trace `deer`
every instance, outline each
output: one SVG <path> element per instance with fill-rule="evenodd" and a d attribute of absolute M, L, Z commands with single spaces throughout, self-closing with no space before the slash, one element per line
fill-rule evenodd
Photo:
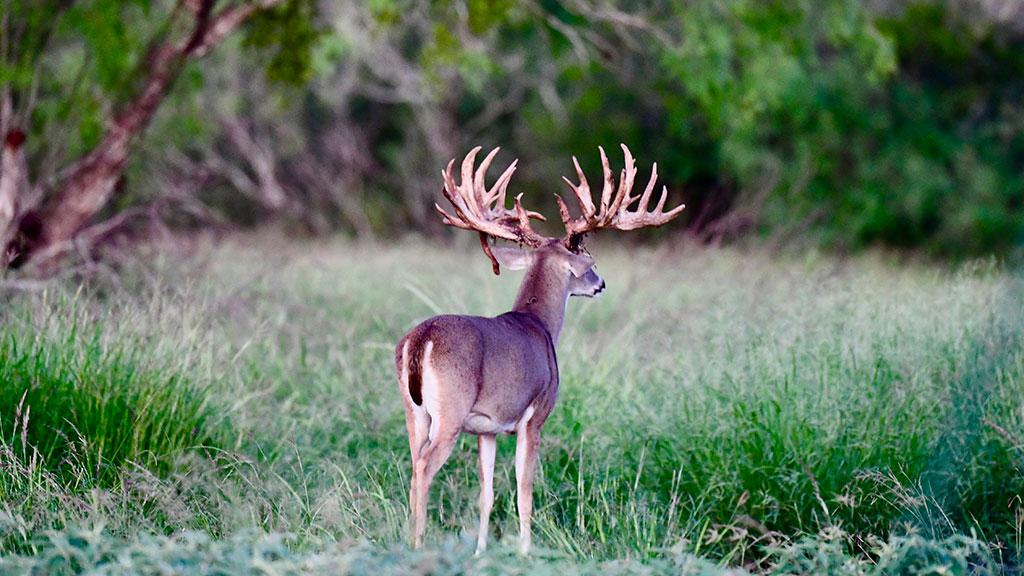
<path fill-rule="evenodd" d="M 435 476 L 453 451 L 460 432 L 478 436 L 480 491 L 478 504 L 480 515 L 476 554 L 486 551 L 490 512 L 494 502 L 493 483 L 497 434 L 516 434 L 515 467 L 520 554 L 529 554 L 534 480 L 542 428 L 558 397 L 559 376 L 556 352 L 570 296 L 595 297 L 605 289 L 605 281 L 593 271 L 595 262 L 583 244 L 585 234 L 602 229 L 632 230 L 649 226 L 661 226 L 679 215 L 685 204 L 664 212 L 668 191 L 664 185 L 656 208 L 648 210 L 657 179 L 657 163 L 642 194 L 631 194 L 637 169 L 628 147 L 621 145 L 626 160 L 617 187 L 604 149 L 599 147 L 603 171 L 603 189 L 597 206 L 577 158 L 573 157 L 579 184 L 563 177 L 579 203 L 581 216 L 574 218 L 560 195 L 555 195 L 565 230 L 564 238 L 546 238 L 533 230 L 530 219 L 545 221 L 544 215 L 523 208 L 520 194 L 514 198 L 514 208 L 507 208 L 506 189 L 519 160 L 514 160 L 489 189 L 485 187 L 485 175 L 499 148 L 493 149 L 474 172 L 479 146 L 472 149 L 461 163 L 461 181 L 456 185 L 453 174 L 454 158 L 442 172 L 443 194 L 455 209 L 453 214 L 434 203 L 445 225 L 478 232 L 483 251 L 491 261 L 493 272 L 499 275 L 501 267 L 526 271 L 511 311 L 492 318 L 463 315 L 439 315 L 426 320 L 407 333 L 397 344 L 395 361 L 413 465 L 409 500 L 412 546 L 422 547 L 429 490 Z M 519 246 L 491 245 L 501 239 Z"/>

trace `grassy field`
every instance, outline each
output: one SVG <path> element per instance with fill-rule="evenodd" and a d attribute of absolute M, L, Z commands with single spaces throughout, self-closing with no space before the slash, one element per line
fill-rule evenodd
<path fill-rule="evenodd" d="M 465 435 L 432 489 L 426 551 L 412 552 L 404 545 L 410 458 L 393 366 L 393 345 L 412 325 L 441 312 L 493 315 L 508 310 L 520 274 L 493 276 L 484 257 L 467 242 L 462 248 L 293 243 L 262 235 L 203 248 L 186 261 L 156 251 L 118 277 L 0 293 L 0 573 L 382 573 L 718 574 L 728 571 L 820 574 L 1017 573 L 1024 537 L 1024 283 L 995 263 L 977 263 L 949 271 L 874 257 L 840 260 L 814 255 L 785 257 L 685 246 L 632 249 L 601 243 L 592 248 L 610 290 L 597 300 L 573 299 L 559 349 L 561 397 L 545 428 L 535 505 L 533 558 L 515 556 L 514 438 L 499 438 L 491 552 L 474 560 L 477 486 L 475 439 Z"/>

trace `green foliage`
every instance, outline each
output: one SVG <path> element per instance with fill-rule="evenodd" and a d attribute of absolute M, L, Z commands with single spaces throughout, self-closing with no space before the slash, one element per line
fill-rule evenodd
<path fill-rule="evenodd" d="M 780 231 L 811 224 L 817 238 L 829 246 L 850 249 L 879 244 L 904 248 L 920 247 L 935 255 L 951 256 L 1008 251 L 1021 232 L 1018 210 L 1024 199 L 1019 150 L 1024 146 L 1024 131 L 1020 130 L 1021 37 L 997 25 L 978 29 L 968 17 L 951 13 L 942 2 L 911 3 L 895 17 L 877 20 L 857 2 L 787 4 L 734 2 L 722 4 L 693 3 L 682 17 L 683 41 L 665 50 L 662 61 L 692 104 L 674 104 L 664 96 L 646 100 L 648 108 L 664 110 L 669 139 L 664 148 L 679 146 L 670 140 L 698 143 L 705 139 L 692 133 L 694 115 L 704 116 L 713 152 L 705 154 L 703 171 L 725 185 L 716 191 L 727 203 L 745 209 L 743 191 L 769 185 L 775 189 L 759 212 L 761 229 Z M 699 214 L 705 205 L 699 178 L 693 204 Z M 607 109 L 589 117 L 607 117 Z"/>
<path fill-rule="evenodd" d="M 370 13 L 374 20 L 386 26 L 392 25 L 400 21 L 403 13 L 403 10 L 409 6 L 409 2 L 401 0 L 369 0 L 367 3 Z"/>
<path fill-rule="evenodd" d="M 510 15 L 515 9 L 517 3 L 512 0 L 470 0 L 467 5 L 468 17 L 467 23 L 471 31 L 475 34 L 483 34 L 506 23 Z"/>
<path fill-rule="evenodd" d="M 60 29 L 54 30 L 55 34 L 80 34 L 80 48 L 86 56 L 91 69 L 88 73 L 96 84 L 90 84 L 111 93 L 121 92 L 130 84 L 125 80 L 131 78 L 145 47 L 147 27 L 138 25 L 150 14 L 138 8 L 148 6 L 148 2 L 136 1 L 132 2 L 96 1 L 81 3 L 70 3 L 70 9 L 62 16 Z"/>
<path fill-rule="evenodd" d="M 266 77 L 273 82 L 295 85 L 301 85 L 310 80 L 313 73 L 313 51 L 320 39 L 322 34 L 314 17 L 315 8 L 313 0 L 287 0 L 283 4 L 256 13 L 249 21 L 242 46 L 258 49 L 266 61 Z"/>
<path fill-rule="evenodd" d="M 548 158 L 579 155 L 586 171 L 598 170 L 594 147 L 625 141 L 657 161 L 669 190 L 682 190 L 690 208 L 684 216 L 697 231 L 741 235 L 753 226 L 762 233 L 784 236 L 795 230 L 827 246 L 844 250 L 884 245 L 949 257 L 1006 252 L 1021 232 L 1017 211 L 1024 202 L 1021 159 L 1024 141 L 1019 94 L 1023 75 L 1021 35 L 982 12 L 961 14 L 949 3 L 921 1 L 894 5 L 884 16 L 856 0 L 826 2 L 697 2 L 650 5 L 627 14 L 638 22 L 634 28 L 555 5 L 543 5 L 541 12 L 472 4 L 465 24 L 478 40 L 469 41 L 455 33 L 463 23 L 452 21 L 454 11 L 431 13 L 432 28 L 419 39 L 417 62 L 428 72 L 448 100 L 457 97 L 458 119 L 469 119 L 516 82 L 531 82 L 506 71 L 502 59 L 522 55 L 526 62 L 520 75 L 543 77 L 555 69 L 563 119 L 535 89 L 518 109 L 488 126 L 485 141 L 516 140 L 518 157 L 540 168 L 518 181 L 521 187 L 549 189 L 561 173 Z M 745 227 L 721 230 L 708 226 L 731 209 L 747 215 Z M 394 26 L 402 11 L 383 11 L 380 18 Z M 492 51 L 479 52 L 482 38 L 491 39 Z"/>
<path fill-rule="evenodd" d="M 832 63 L 822 55 L 833 52 L 848 67 L 851 77 L 878 79 L 892 71 L 894 65 L 890 45 L 875 32 L 858 2 L 832 1 L 823 3 L 745 2 L 716 3 L 698 2 L 674 15 L 682 25 L 679 44 L 667 47 L 663 57 L 667 73 L 680 84 L 708 118 L 711 129 L 724 140 L 723 146 L 727 149 L 758 144 L 759 128 L 772 113 L 788 107 L 787 96 L 803 90 Z M 743 162 L 738 162 L 736 168 L 743 169 Z"/>
<path fill-rule="evenodd" d="M 30 163 L 39 163 L 49 154 L 64 152 L 71 158 L 84 154 L 95 145 L 101 134 L 111 102 L 134 87 L 132 81 L 148 35 L 153 32 L 152 20 L 157 20 L 146 1 L 90 0 L 82 2 L 24 2 L 19 0 L 7 5 L 11 43 L 0 66 L 0 80 L 10 91 L 15 113 L 30 113 L 27 124 L 19 127 L 28 133 L 27 147 Z M 61 143 L 60 148 L 46 137 L 58 135 Z"/>
<path fill-rule="evenodd" d="M 916 4 L 900 18 L 881 22 L 880 29 L 894 39 L 901 71 L 878 88 L 859 85 L 841 69 L 823 76 L 811 113 L 800 116 L 788 113 L 775 116 L 773 126 L 790 135 L 790 155 L 806 174 L 807 186 L 776 197 L 787 206 L 777 207 L 773 219 L 789 218 L 794 208 L 800 214 L 816 214 L 826 243 L 848 248 L 879 243 L 903 248 L 922 247 L 935 255 L 959 255 L 1008 251 L 1021 232 L 1019 219 L 1012 216 L 1024 199 L 1024 182 L 1020 178 L 1018 147 L 1024 146 L 1023 133 L 1013 127 L 1021 111 L 1012 94 L 1020 90 L 1020 62 L 999 55 L 1021 41 L 1005 38 L 997 28 L 981 33 L 970 31 L 968 23 L 944 12 L 941 4 Z"/>

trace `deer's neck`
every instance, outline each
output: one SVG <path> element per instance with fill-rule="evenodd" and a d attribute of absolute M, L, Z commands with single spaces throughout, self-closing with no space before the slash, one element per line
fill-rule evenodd
<path fill-rule="evenodd" d="M 553 342 L 556 346 L 563 326 L 568 297 L 568 278 L 545 270 L 543 266 L 535 266 L 528 270 L 520 287 L 514 306 L 513 311 L 533 314 L 540 320 L 551 336 Z"/>

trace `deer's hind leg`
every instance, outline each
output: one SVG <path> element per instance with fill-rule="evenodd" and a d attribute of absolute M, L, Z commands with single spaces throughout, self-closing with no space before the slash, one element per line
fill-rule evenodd
<path fill-rule="evenodd" d="M 520 533 L 519 552 L 524 555 L 528 554 L 531 546 L 531 524 L 533 508 L 533 496 L 534 480 L 538 459 L 538 452 L 542 427 L 548 413 L 536 414 L 531 407 L 517 427 L 516 433 L 517 437 L 515 460 L 515 468 L 517 484 L 517 507 L 520 524 Z"/>
<path fill-rule="evenodd" d="M 409 498 L 409 510 L 413 517 L 413 544 L 419 547 L 422 529 L 417 527 L 422 526 L 422 521 L 417 517 L 418 505 L 418 492 L 417 487 L 418 483 L 417 464 L 420 459 L 421 455 L 428 443 L 428 432 L 430 419 L 424 408 L 411 406 L 406 402 L 405 412 L 406 416 L 406 424 L 409 440 L 412 463 L 412 474 Z"/>
<path fill-rule="evenodd" d="M 422 381 L 422 407 L 412 408 L 416 420 L 414 431 L 418 438 L 427 438 L 413 449 L 414 467 L 410 501 L 413 509 L 413 542 L 415 547 L 422 545 L 429 491 L 435 476 L 451 454 L 463 425 L 470 412 L 476 397 L 466 391 L 475 389 L 471 376 L 442 362 L 440 369 L 436 369 L 432 358 L 433 344 L 428 342 L 424 351 Z M 418 417 L 419 412 L 425 413 L 425 420 Z"/>
<path fill-rule="evenodd" d="M 419 457 L 414 460 L 414 469 L 413 484 L 411 492 L 411 504 L 413 508 L 414 523 L 413 527 L 414 535 L 414 547 L 419 548 L 422 544 L 422 538 L 425 527 L 427 504 L 431 485 L 435 476 L 450 455 L 457 441 L 461 427 L 461 420 L 453 425 L 444 421 L 438 426 L 436 434 L 422 452 Z"/>

